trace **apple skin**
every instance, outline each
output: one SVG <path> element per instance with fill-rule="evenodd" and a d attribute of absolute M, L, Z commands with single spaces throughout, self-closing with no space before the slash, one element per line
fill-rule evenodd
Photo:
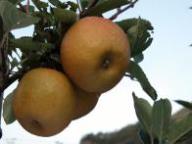
<path fill-rule="evenodd" d="M 76 87 L 76 108 L 75 108 L 73 120 L 74 120 L 84 117 L 82 116 L 86 116 L 88 114 L 94 109 L 98 102 L 99 98 L 101 95 L 102 94 L 94 93 L 87 92 L 81 89 Z"/>
<path fill-rule="evenodd" d="M 34 135 L 47 137 L 52 136 L 59 133 L 65 128 L 66 128 L 71 121 L 73 117 L 74 111 L 76 104 L 76 98 L 74 89 L 67 77 L 62 73 L 55 70 L 44 68 L 38 68 L 30 71 L 25 74 L 19 83 L 14 95 L 13 100 L 13 111 L 16 118 L 23 128 Z"/>
<path fill-rule="evenodd" d="M 61 44 L 60 54 L 61 56 L 61 61 L 63 68 L 66 73 L 74 83 L 84 90 L 90 92 L 102 93 L 107 91 L 114 87 L 122 78 L 128 66 L 130 57 L 130 45 L 127 36 L 120 27 L 111 21 L 110 20 L 98 17 L 87 17 L 81 19 L 72 26 L 65 35 Z"/>

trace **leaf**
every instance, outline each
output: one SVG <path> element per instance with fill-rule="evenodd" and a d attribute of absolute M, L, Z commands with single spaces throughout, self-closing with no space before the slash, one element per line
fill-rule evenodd
<path fill-rule="evenodd" d="M 177 103 L 185 107 L 185 108 L 189 108 L 188 109 L 192 110 L 192 103 L 190 102 L 185 101 L 181 100 L 176 100 Z"/>
<path fill-rule="evenodd" d="M 9 31 L 13 29 L 25 27 L 38 22 L 39 20 L 39 18 L 33 17 L 22 12 L 17 9 L 14 5 L 7 1 L 0 1 L 0 14 L 2 18 L 4 26 L 4 30 L 7 31 Z"/>
<path fill-rule="evenodd" d="M 75 22 L 77 20 L 77 16 L 75 12 L 69 10 L 65 10 L 60 8 L 55 8 L 54 10 L 53 8 L 54 15 L 56 19 L 62 22 L 67 24 L 71 24 Z"/>
<path fill-rule="evenodd" d="M 34 41 L 32 37 L 22 37 L 18 39 L 14 39 L 10 40 L 12 45 L 13 45 L 21 50 L 21 52 L 26 53 L 24 54 L 28 54 L 32 52 L 45 52 L 53 48 L 54 46 L 52 44 L 48 43 L 43 43 L 36 41 Z"/>
<path fill-rule="evenodd" d="M 128 72 L 129 72 L 132 77 L 137 79 L 144 91 L 154 100 L 158 99 L 157 98 L 157 95 L 156 90 L 152 87 L 145 74 L 141 67 L 135 62 L 131 61 L 130 62 L 129 67 L 127 71 Z"/>
<path fill-rule="evenodd" d="M 48 7 L 48 3 L 38 0 L 32 0 L 32 1 L 37 8 L 41 11 L 46 9 Z"/>
<path fill-rule="evenodd" d="M 141 54 L 135 56 L 134 58 L 134 62 L 139 63 L 143 61 L 144 57 L 144 56 L 141 52 Z"/>
<path fill-rule="evenodd" d="M 152 110 L 152 129 L 153 133 L 159 140 L 161 143 L 165 138 L 166 140 L 167 132 L 168 134 L 168 130 L 170 123 L 171 117 L 171 113 L 172 109 L 170 101 L 167 99 L 160 99 L 160 100 L 155 102 Z"/>
<path fill-rule="evenodd" d="M 89 0 L 80 0 L 81 2 L 82 8 L 85 9 L 89 4 Z"/>
<path fill-rule="evenodd" d="M 7 0 L 13 4 L 16 4 L 20 2 L 20 3 L 24 1 L 25 0 Z"/>
<path fill-rule="evenodd" d="M 143 127 L 144 131 L 148 132 L 150 135 L 151 131 L 151 121 L 152 107 L 147 100 L 141 98 L 135 97 L 137 96 L 133 93 L 132 92 L 133 97 L 135 110 L 137 117 L 138 118 L 140 122 L 142 127 Z"/>
<path fill-rule="evenodd" d="M 58 8 L 66 8 L 68 6 L 66 4 L 61 2 L 58 0 L 48 0 L 50 3 Z"/>
<path fill-rule="evenodd" d="M 179 121 L 173 121 L 171 125 L 170 126 L 169 130 L 168 137 L 169 144 L 175 144 L 176 140 L 177 141 L 185 135 L 191 131 L 192 131 L 192 113 L 189 114 Z"/>
<path fill-rule="evenodd" d="M 130 18 L 132 19 L 128 19 L 117 22 L 115 23 L 117 24 L 123 29 L 125 33 L 127 33 L 129 41 L 130 41 L 131 49 L 131 56 L 134 57 L 138 55 L 142 54 L 142 52 L 148 48 L 151 44 L 153 39 L 151 36 L 152 32 L 153 32 L 153 28 L 150 22 L 144 19 L 138 18 Z"/>
<path fill-rule="evenodd" d="M 14 91 L 10 93 L 5 99 L 3 103 L 3 117 L 6 124 L 10 124 L 14 122 L 16 120 L 13 112 L 12 103 L 13 98 L 14 94 Z"/>
<path fill-rule="evenodd" d="M 89 10 L 88 15 L 100 15 L 106 12 L 120 7 L 131 3 L 131 1 L 127 0 L 105 0 L 98 3 L 98 4 Z"/>
<path fill-rule="evenodd" d="M 150 144 L 150 135 L 144 131 L 142 130 L 139 131 L 139 136 L 143 143 L 144 144 Z"/>

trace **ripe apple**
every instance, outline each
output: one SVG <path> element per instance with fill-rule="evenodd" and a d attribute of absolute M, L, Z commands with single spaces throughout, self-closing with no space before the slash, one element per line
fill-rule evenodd
<path fill-rule="evenodd" d="M 78 119 L 86 115 L 92 111 L 95 107 L 99 99 L 100 95 L 101 94 L 87 92 L 81 89 L 76 87 L 76 100 L 77 98 L 76 103 L 76 107 L 74 112 L 74 116 L 73 119 Z"/>
<path fill-rule="evenodd" d="M 56 134 L 62 131 L 71 121 L 73 117 L 74 111 L 76 104 L 76 100 L 74 88 L 71 84 L 66 76 L 62 73 L 52 69 L 44 68 L 37 68 L 32 70 L 31 70 L 25 74 L 19 83 L 14 95 L 13 102 L 13 109 L 15 117 L 24 129 L 33 134 L 40 136 L 51 136 Z"/>
<path fill-rule="evenodd" d="M 126 70 L 129 63 L 130 55 L 130 47 L 128 39 L 126 35 L 120 27 L 111 21 L 105 18 L 97 17 L 92 16 L 81 19 L 72 26 L 65 35 L 62 41 L 60 50 L 61 60 L 62 65 L 64 70 L 73 82 L 81 88 L 86 91 L 91 92 L 101 93 L 109 90 L 113 87 L 120 81 L 124 74 Z"/>

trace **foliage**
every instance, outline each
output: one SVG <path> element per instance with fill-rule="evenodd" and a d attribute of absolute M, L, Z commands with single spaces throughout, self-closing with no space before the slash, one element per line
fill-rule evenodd
<path fill-rule="evenodd" d="M 1 52 L 0 56 L 4 56 L 0 63 L 0 71 L 6 72 L 0 85 L 0 94 L 15 81 L 20 79 L 27 71 L 36 67 L 50 67 L 62 71 L 59 55 L 59 47 L 62 39 L 68 29 L 79 19 L 86 16 L 102 16 L 106 12 L 116 9 L 118 11 L 109 19 L 113 20 L 120 14 L 126 10 L 134 6 L 138 0 L 80 0 L 80 4 L 70 1 L 61 2 L 60 0 L 49 0 L 45 2 L 37 0 L 32 0 L 31 5 L 28 0 L 0 0 L 0 48 Z M 153 32 L 153 27 L 149 21 L 139 17 L 140 18 L 127 18 L 123 20 L 114 22 L 122 28 L 130 42 L 131 50 L 131 59 L 130 66 L 125 74 L 127 76 L 132 80 L 137 80 L 143 89 L 150 97 L 153 101 L 152 105 L 146 100 L 142 98 L 138 98 L 133 92 L 133 97 L 136 114 L 139 120 L 141 128 L 140 135 L 143 142 L 152 144 L 156 143 L 163 144 L 167 143 L 172 144 L 179 142 L 192 131 L 191 114 L 186 116 L 179 122 L 171 122 L 171 102 L 167 99 L 163 99 L 157 100 L 157 93 L 154 87 L 152 86 L 143 70 L 138 64 L 144 60 L 144 51 L 149 48 L 153 40 L 152 36 Z M 3 116 L 6 123 L 10 124 L 15 120 L 13 114 L 11 105 L 12 101 L 12 92 L 10 95 L 6 96 L 3 106 Z M 31 37 L 23 36 L 19 38 L 15 38 L 11 30 L 13 30 L 29 26 L 33 25 L 33 34 Z M 180 100 L 177 102 L 191 110 L 191 103 Z"/>

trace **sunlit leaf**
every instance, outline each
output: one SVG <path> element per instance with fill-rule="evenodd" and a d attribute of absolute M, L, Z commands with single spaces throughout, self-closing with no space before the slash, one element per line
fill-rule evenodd
<path fill-rule="evenodd" d="M 6 124 L 10 124 L 14 122 L 15 121 L 15 117 L 13 112 L 12 103 L 14 92 L 15 91 L 11 92 L 8 96 L 7 95 L 3 103 L 3 117 Z"/>
<path fill-rule="evenodd" d="M 158 99 L 157 98 L 157 94 L 156 91 L 151 85 L 143 70 L 142 69 L 136 62 L 130 61 L 130 62 L 127 72 L 131 74 L 130 75 L 134 78 L 136 78 L 145 92 L 154 100 Z"/>
<path fill-rule="evenodd" d="M 13 29 L 25 27 L 38 22 L 39 20 L 39 18 L 33 17 L 22 12 L 17 9 L 14 5 L 7 1 L 0 1 L 0 14 L 2 18 L 3 22 L 4 28 L 5 31 L 9 31 Z"/>

